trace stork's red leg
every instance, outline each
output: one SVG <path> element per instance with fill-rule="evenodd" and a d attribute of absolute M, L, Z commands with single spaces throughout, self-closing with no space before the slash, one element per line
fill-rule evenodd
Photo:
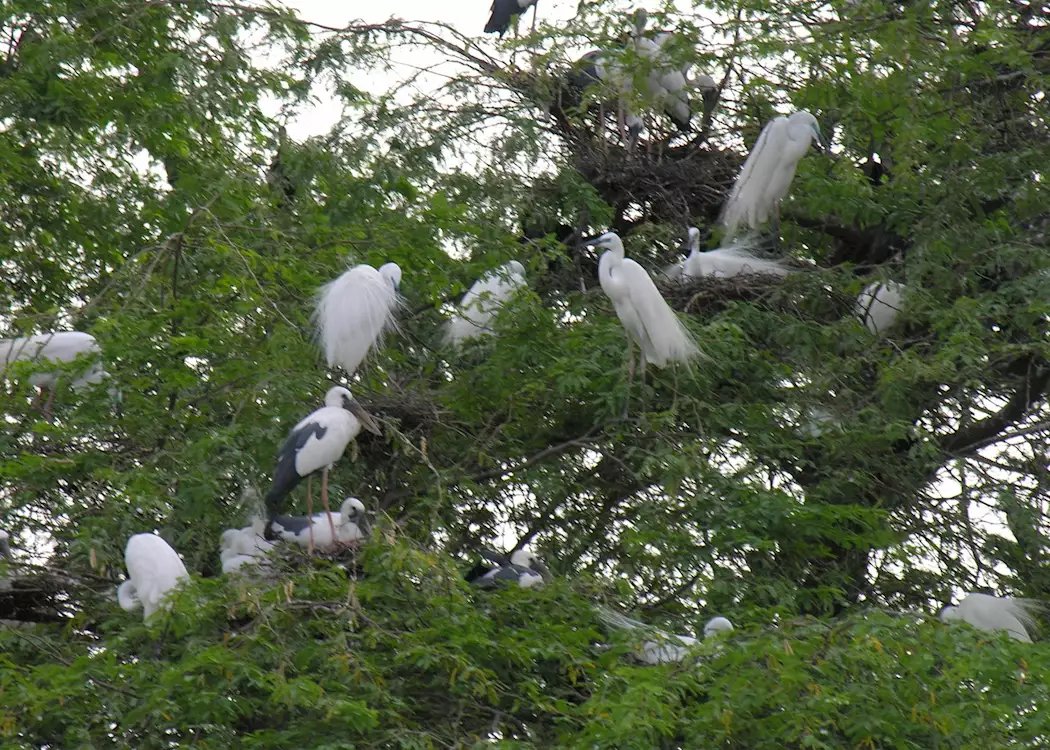
<path fill-rule="evenodd" d="M 309 474 L 307 482 L 307 508 L 308 530 L 309 539 L 308 548 L 309 554 L 313 555 L 314 549 L 314 540 L 312 520 L 312 474 Z"/>

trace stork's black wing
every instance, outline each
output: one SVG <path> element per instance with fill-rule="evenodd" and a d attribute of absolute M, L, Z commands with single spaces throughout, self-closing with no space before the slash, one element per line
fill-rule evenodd
<path fill-rule="evenodd" d="M 303 477 L 298 474 L 295 464 L 296 456 L 312 436 L 321 440 L 329 429 L 316 422 L 309 422 L 290 432 L 277 454 L 277 462 L 271 487 L 266 496 L 266 504 L 269 520 L 276 515 L 285 497 L 296 487 Z"/>

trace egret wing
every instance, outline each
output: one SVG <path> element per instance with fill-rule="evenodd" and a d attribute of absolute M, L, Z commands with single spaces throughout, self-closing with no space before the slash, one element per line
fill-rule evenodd
<path fill-rule="evenodd" d="M 663 366 L 668 361 L 687 361 L 699 354 L 699 349 L 692 336 L 663 298 L 650 276 L 639 264 L 631 259 L 625 259 L 619 270 L 629 292 L 629 300 L 643 326 L 648 342 L 641 342 L 647 360 L 658 366 Z"/>
<path fill-rule="evenodd" d="M 362 264 L 354 267 L 320 289 L 317 296 L 314 318 L 320 341 L 329 366 L 341 366 L 350 376 L 356 371 L 370 350 L 388 330 L 397 329 L 394 312 L 402 303 L 401 297 L 389 282 L 370 266 Z"/>
<path fill-rule="evenodd" d="M 789 124 L 787 117 L 779 116 L 766 125 L 751 151 L 735 183 L 723 213 L 722 222 L 726 227 L 728 236 L 734 236 L 741 223 L 755 228 L 767 219 L 772 207 L 764 205 L 765 188 L 779 164 L 779 156 L 787 139 Z"/>

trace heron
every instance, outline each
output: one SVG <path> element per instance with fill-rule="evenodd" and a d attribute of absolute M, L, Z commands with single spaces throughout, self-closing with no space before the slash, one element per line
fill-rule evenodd
<path fill-rule="evenodd" d="M 70 363 L 81 357 L 89 364 L 71 383 L 71 387 L 78 391 L 90 385 L 99 383 L 108 376 L 100 360 L 101 349 L 93 336 L 81 331 L 43 333 L 22 338 L 0 340 L 0 375 L 11 362 L 47 360 L 63 363 Z M 40 371 L 32 374 L 28 381 L 40 390 L 34 405 L 40 405 L 46 389 L 48 396 L 41 411 L 50 421 L 52 414 L 51 410 L 60 374 L 54 371 Z"/>
<path fill-rule="evenodd" d="M 681 662 L 700 641 L 690 636 L 669 634 L 656 630 L 657 639 L 643 642 L 635 652 L 635 658 L 648 665 L 657 665 Z M 608 625 L 620 630 L 652 629 L 643 622 L 627 617 L 609 608 L 599 606 L 597 610 L 600 618 Z M 732 624 L 726 617 L 714 617 L 706 623 L 704 629 L 705 639 L 734 629 Z"/>
<path fill-rule="evenodd" d="M 330 551 L 341 545 L 353 545 L 371 534 L 371 526 L 364 505 L 356 496 L 344 499 L 338 514 L 322 513 L 306 516 L 276 516 L 271 524 L 277 537 L 307 547 L 313 546 L 322 551 Z"/>
<path fill-rule="evenodd" d="M 707 277 L 734 277 L 747 274 L 770 274 L 780 276 L 786 275 L 792 271 L 780 262 L 759 258 L 750 252 L 751 243 L 746 239 L 721 248 L 704 252 L 699 250 L 700 231 L 695 227 L 689 227 L 687 245 L 690 254 L 682 264 L 681 276 L 694 278 Z"/>
<path fill-rule="evenodd" d="M 858 297 L 854 309 L 854 313 L 873 334 L 885 333 L 894 323 L 902 307 L 904 285 L 892 281 L 884 282 L 877 281 L 868 285 Z"/>
<path fill-rule="evenodd" d="M 682 133 L 691 131 L 692 108 L 689 96 L 690 89 L 698 89 L 704 101 L 705 113 L 711 110 L 717 102 L 718 86 L 711 76 L 699 73 L 695 79 L 690 79 L 689 74 L 692 63 L 677 67 L 668 59 L 667 50 L 675 44 L 676 34 L 666 31 L 660 31 L 651 38 L 636 34 L 635 45 L 638 54 L 649 61 L 650 67 L 645 84 L 648 98 L 657 104 Z"/>
<path fill-rule="evenodd" d="M 613 303 L 616 313 L 628 335 L 628 380 L 633 382 L 634 370 L 633 343 L 637 343 L 641 351 L 641 375 L 644 381 L 646 361 L 662 368 L 670 362 L 687 362 L 700 355 L 700 350 L 691 334 L 663 298 L 646 270 L 636 262 L 625 257 L 622 241 L 615 232 L 607 232 L 596 238 L 585 240 L 585 244 L 606 249 L 599 259 L 599 281 L 603 290 Z"/>
<path fill-rule="evenodd" d="M 500 40 L 515 19 L 526 11 L 529 7 L 533 7 L 532 31 L 535 32 L 536 17 L 538 0 L 493 0 L 490 17 L 484 28 L 484 33 L 498 33 Z"/>
<path fill-rule="evenodd" d="M 633 86 L 632 77 L 615 55 L 599 50 L 592 50 L 581 57 L 574 66 L 573 72 L 569 75 L 569 85 L 581 91 L 595 84 L 611 89 L 616 95 L 617 129 L 624 144 L 631 150 L 641 133 L 643 126 L 643 119 L 628 107 L 626 100 L 631 94 Z M 599 121 L 603 126 L 605 117 L 604 96 L 599 105 Z"/>
<path fill-rule="evenodd" d="M 378 435 L 382 434 L 377 422 L 352 396 L 347 388 L 335 385 L 326 393 L 324 406 L 310 414 L 293 427 L 277 454 L 277 462 L 271 487 L 265 498 L 267 516 L 264 531 L 267 539 L 274 539 L 275 533 L 272 523 L 286 497 L 303 479 L 307 476 L 307 516 L 312 515 L 311 483 L 314 472 L 322 471 L 322 504 L 332 523 L 327 494 L 328 473 L 332 465 L 340 459 L 349 443 L 358 435 L 362 428 Z M 333 523 L 332 538 L 337 537 Z"/>
<path fill-rule="evenodd" d="M 499 585 L 515 585 L 525 588 L 539 587 L 550 581 L 552 577 L 549 571 L 536 555 L 526 549 L 516 550 L 507 556 L 490 549 L 484 548 L 480 552 L 490 562 L 480 562 L 465 575 L 467 582 L 480 587 L 487 588 Z"/>
<path fill-rule="evenodd" d="M 492 321 L 501 308 L 516 290 L 527 286 L 523 264 L 513 259 L 499 268 L 486 274 L 471 286 L 460 302 L 459 309 L 447 325 L 445 337 L 449 344 L 455 345 L 474 337 L 493 333 L 490 327 Z"/>
<path fill-rule="evenodd" d="M 810 113 L 803 110 L 790 115 L 777 117 L 765 126 L 738 175 L 722 215 L 727 240 L 734 237 L 743 225 L 756 230 L 773 215 L 775 232 L 779 236 L 779 210 L 782 199 L 787 195 L 799 162 L 814 142 L 823 151 L 824 145 L 817 119 Z"/>
<path fill-rule="evenodd" d="M 176 551 L 161 537 L 152 533 L 143 533 L 130 536 L 125 549 L 125 561 L 129 579 L 121 583 L 117 590 L 118 603 L 125 611 L 132 611 L 140 607 L 144 609 L 144 620 L 148 620 L 161 607 L 171 607 L 164 600 L 167 594 L 181 582 L 188 579 L 187 569 Z"/>
<path fill-rule="evenodd" d="M 266 541 L 262 535 L 262 522 L 239 529 L 227 529 L 221 536 L 220 558 L 223 572 L 228 573 L 238 572 L 242 568 L 249 565 L 263 565 L 266 557 L 275 546 L 270 542 Z"/>
<path fill-rule="evenodd" d="M 400 267 L 395 263 L 385 263 L 378 270 L 366 264 L 355 265 L 333 281 L 323 286 L 318 292 L 314 316 L 321 344 L 330 367 L 341 366 L 352 377 L 370 350 L 388 330 L 396 328 L 395 312 L 404 303 L 398 291 L 402 276 Z"/>
<path fill-rule="evenodd" d="M 1033 600 L 1008 597 L 999 597 L 978 593 L 969 593 L 959 602 L 958 606 L 946 606 L 941 610 L 940 617 L 945 622 L 957 621 L 961 620 L 985 632 L 994 632 L 1004 630 L 1014 639 L 1026 643 L 1032 643 L 1028 630 L 1035 625 L 1033 614 L 1046 608 L 1044 604 Z"/>

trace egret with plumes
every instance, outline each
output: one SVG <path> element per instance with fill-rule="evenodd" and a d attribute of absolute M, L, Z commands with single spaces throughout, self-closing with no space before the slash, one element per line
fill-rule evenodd
<path fill-rule="evenodd" d="M 142 607 L 144 611 L 144 619 L 148 620 L 160 607 L 167 606 L 164 600 L 167 594 L 182 581 L 188 579 L 188 574 L 185 566 L 177 553 L 169 544 L 154 533 L 134 534 L 128 541 L 125 552 L 125 561 L 129 578 L 119 586 L 117 592 L 118 602 L 123 609 L 129 611 Z"/>
<path fill-rule="evenodd" d="M 684 277 L 698 278 L 703 277 L 732 277 L 749 274 L 768 274 L 783 276 L 791 272 L 789 268 L 778 261 L 759 258 L 751 253 L 751 243 L 745 240 L 718 249 L 701 252 L 699 248 L 700 233 L 697 228 L 691 226 L 688 230 L 688 242 L 689 255 L 683 263 L 681 274 Z"/>
<path fill-rule="evenodd" d="M 773 215 L 775 228 L 779 236 L 779 209 L 782 199 L 787 195 L 799 162 L 814 141 L 821 150 L 824 146 L 817 119 L 807 111 L 799 111 L 787 116 L 777 117 L 765 126 L 737 178 L 722 215 L 722 221 L 726 228 L 726 238 L 733 238 L 742 226 L 757 230 Z"/>
<path fill-rule="evenodd" d="M 267 514 L 265 533 L 268 539 L 273 537 L 272 521 L 279 512 L 286 497 L 305 477 L 311 477 L 317 471 L 322 471 L 322 504 L 331 519 L 327 496 L 328 472 L 333 464 L 340 459 L 349 443 L 358 435 L 362 428 L 379 435 L 381 431 L 375 420 L 352 396 L 348 389 L 337 385 L 328 391 L 325 398 L 325 406 L 313 412 L 293 427 L 279 451 L 272 484 L 265 499 Z M 312 515 L 311 479 L 307 481 L 307 515 Z M 331 536 L 337 536 L 333 527 Z"/>
<path fill-rule="evenodd" d="M 657 639 L 643 642 L 635 651 L 635 657 L 644 664 L 655 665 L 681 662 L 699 642 L 696 638 L 683 635 L 672 635 L 653 629 L 645 623 L 625 616 L 615 610 L 599 606 L 597 611 L 601 620 L 611 627 L 620 630 L 649 630 L 654 632 Z M 709 621 L 704 627 L 704 637 L 708 638 L 718 633 L 732 631 L 733 627 L 730 621 L 723 617 L 716 617 Z"/>
<path fill-rule="evenodd" d="M 1013 638 L 1030 644 L 1031 640 L 1028 630 L 1035 625 L 1034 613 L 1045 610 L 1045 605 L 1034 600 L 1006 597 L 996 597 L 991 595 L 976 593 L 970 593 L 961 600 L 958 606 L 947 606 L 942 609 L 940 616 L 944 622 L 963 621 L 985 632 L 993 632 L 1004 630 Z"/>
<path fill-rule="evenodd" d="M 482 554 L 489 562 L 482 562 L 478 564 L 467 573 L 465 578 L 471 584 L 482 587 L 491 587 L 499 585 L 515 585 L 525 588 L 542 586 L 551 580 L 551 573 L 535 554 L 525 549 L 520 549 L 507 556 L 490 549 L 483 549 Z"/>
<path fill-rule="evenodd" d="M 97 384 L 108 376 L 101 362 L 101 350 L 94 337 L 87 333 L 72 331 L 39 334 L 23 338 L 0 340 L 0 375 L 12 362 L 47 360 L 66 364 L 83 357 L 87 366 L 71 383 L 72 389 L 79 390 L 91 384 Z M 49 419 L 60 373 L 46 370 L 32 374 L 28 382 L 41 390 L 36 402 L 42 401 L 44 392 L 49 392 L 42 410 Z"/>
<path fill-rule="evenodd" d="M 671 362 L 686 362 L 700 355 L 700 351 L 691 334 L 663 298 L 646 270 L 636 262 L 625 257 L 622 241 L 616 233 L 609 232 L 585 242 L 591 246 L 606 248 L 599 261 L 599 281 L 603 290 L 613 303 L 616 313 L 628 334 L 628 379 L 633 380 L 634 370 L 633 343 L 637 343 L 642 353 L 642 377 L 647 361 L 660 368 Z"/>
<path fill-rule="evenodd" d="M 473 284 L 461 301 L 458 310 L 448 324 L 446 330 L 446 341 L 454 345 L 476 336 L 492 334 L 491 323 L 504 304 L 509 300 L 516 290 L 527 286 L 523 264 L 514 260 L 487 274 Z"/>
<path fill-rule="evenodd" d="M 854 310 L 855 314 L 868 329 L 874 334 L 884 333 L 894 324 L 902 307 L 903 299 L 904 285 L 890 281 L 888 282 L 874 282 L 866 287 L 858 297 Z"/>
<path fill-rule="evenodd" d="M 340 366 L 352 377 L 368 353 L 388 330 L 396 328 L 395 313 L 403 303 L 398 291 L 402 275 L 397 263 L 387 263 L 377 269 L 365 264 L 354 266 L 319 290 L 314 318 L 318 328 L 319 338 L 329 367 Z"/>
<path fill-rule="evenodd" d="M 371 534 L 371 527 L 364 504 L 357 498 L 350 497 L 344 500 L 338 514 L 328 513 L 321 513 L 310 516 L 278 516 L 273 519 L 272 526 L 277 537 L 307 547 L 313 546 L 320 551 L 331 551 L 342 545 L 351 545 L 359 542 Z"/>
<path fill-rule="evenodd" d="M 490 17 L 484 28 L 484 33 L 498 33 L 501 38 L 510 27 L 512 22 L 529 8 L 533 7 L 532 31 L 535 31 L 537 7 L 538 0 L 493 0 Z"/>

